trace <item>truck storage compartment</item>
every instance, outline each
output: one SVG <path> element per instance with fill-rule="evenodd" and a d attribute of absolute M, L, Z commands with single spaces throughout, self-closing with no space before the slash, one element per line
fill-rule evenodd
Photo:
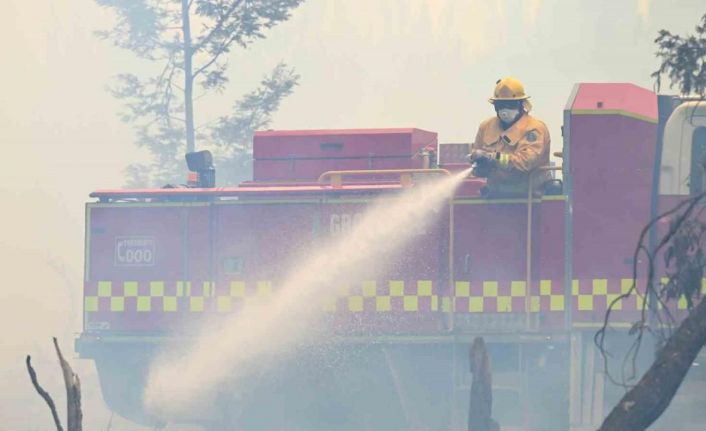
<path fill-rule="evenodd" d="M 254 139 L 254 182 L 289 181 L 316 181 L 321 173 L 331 170 L 365 170 L 422 168 L 424 161 L 422 150 L 426 147 L 437 147 L 437 133 L 411 128 L 401 129 L 325 130 L 293 131 L 266 131 L 256 132 Z M 376 178 L 372 174 L 368 179 Z"/>

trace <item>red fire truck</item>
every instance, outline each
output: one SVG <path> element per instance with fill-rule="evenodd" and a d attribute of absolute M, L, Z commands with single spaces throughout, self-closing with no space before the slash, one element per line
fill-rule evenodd
<path fill-rule="evenodd" d="M 383 274 L 351 286 L 330 286 L 338 295 L 329 312 L 336 341 L 315 352 L 298 352 L 296 358 L 248 382 L 247 389 L 224 390 L 222 407 L 186 419 L 210 429 L 423 429 L 434 430 L 465 429 L 469 392 L 468 347 L 475 336 L 485 336 L 493 367 L 494 415 L 504 429 L 571 430 L 595 429 L 622 391 L 606 382 L 602 361 L 593 344 L 593 333 L 602 325 L 607 305 L 632 285 L 634 247 L 642 227 L 656 214 L 704 188 L 706 181 L 698 166 L 706 152 L 706 106 L 621 83 L 584 83 L 575 85 L 563 113 L 561 166 L 550 167 L 556 178 L 542 198 L 482 198 L 483 179 L 468 177 L 442 209 L 442 221 L 415 239 Z M 302 246 L 349 231 L 372 200 L 406 192 L 427 168 L 459 171 L 468 167 L 464 160 L 468 144 L 438 144 L 437 133 L 413 129 L 262 131 L 254 136 L 254 178 L 237 186 L 94 191 L 86 208 L 84 326 L 76 347 L 81 357 L 95 360 L 105 401 L 113 411 L 139 423 L 155 424 L 141 404 L 149 365 L 162 346 L 207 315 L 237 313 L 240 302 L 276 293 L 288 266 L 297 259 Z M 627 342 L 626 328 L 640 316 L 642 301 L 636 294 L 617 304 L 611 320 L 615 330 L 610 340 L 617 358 Z M 670 411 L 691 412 L 676 400 Z M 686 303 L 678 303 L 676 313 L 686 313 Z"/>

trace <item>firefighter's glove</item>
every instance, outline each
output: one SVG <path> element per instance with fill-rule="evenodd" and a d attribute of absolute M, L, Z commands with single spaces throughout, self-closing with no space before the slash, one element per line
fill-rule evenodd
<path fill-rule="evenodd" d="M 495 153 L 479 150 L 473 150 L 467 157 L 468 161 L 473 165 L 473 169 L 472 174 L 477 177 L 488 177 L 492 171 L 496 169 L 498 164 L 498 160 Z"/>
<path fill-rule="evenodd" d="M 471 164 L 475 163 L 478 159 L 482 158 L 487 157 L 491 154 L 487 151 L 475 149 L 477 150 L 473 150 L 466 156 L 466 160 Z"/>

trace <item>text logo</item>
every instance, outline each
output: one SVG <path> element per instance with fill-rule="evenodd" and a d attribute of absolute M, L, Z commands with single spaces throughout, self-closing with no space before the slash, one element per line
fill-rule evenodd
<path fill-rule="evenodd" d="M 156 242 L 154 237 L 140 236 L 124 236 L 115 238 L 115 266 L 125 266 L 136 267 L 153 266 L 155 263 Z"/>

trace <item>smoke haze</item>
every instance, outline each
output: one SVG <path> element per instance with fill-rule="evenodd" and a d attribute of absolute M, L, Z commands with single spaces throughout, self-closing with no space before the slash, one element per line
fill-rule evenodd
<path fill-rule="evenodd" d="M 573 84 L 580 81 L 629 81 L 651 89 L 650 73 L 657 67 L 652 41 L 661 27 L 677 33 L 690 32 L 704 9 L 703 0 L 646 1 L 518 0 L 493 1 L 405 0 L 352 2 L 309 0 L 286 22 L 248 50 L 232 54 L 231 86 L 222 96 L 200 99 L 196 118 L 201 123 L 215 118 L 241 94 L 255 87 L 261 76 L 282 59 L 294 67 L 303 78 L 292 96 L 285 100 L 271 127 L 276 128 L 420 127 L 438 132 L 441 142 L 467 142 L 481 120 L 493 113 L 486 101 L 496 79 L 509 73 L 522 79 L 533 98 L 536 114 L 550 125 L 555 151 L 560 147 L 561 112 Z M 0 227 L 0 261 L 3 276 L 0 291 L 0 323 L 4 329 L 0 345 L 0 376 L 4 389 L 0 395 L 0 429 L 53 430 L 47 408 L 32 389 L 24 369 L 24 355 L 32 353 L 40 380 L 61 404 L 65 400 L 57 363 L 51 348 L 51 336 L 55 334 L 83 380 L 86 429 L 105 429 L 110 416 L 101 398 L 93 363 L 72 356 L 73 338 L 80 329 L 83 229 L 83 206 L 91 189 L 122 186 L 122 167 L 145 156 L 133 146 L 133 131 L 116 117 L 122 107 L 104 91 L 114 75 L 128 70 L 146 70 L 150 67 L 95 37 L 92 32 L 110 27 L 113 17 L 90 0 L 3 0 L 0 16 L 0 51 L 4 56 L 0 80 L 0 142 L 3 153 L 0 171 L 0 197 L 3 209 Z M 113 430 L 144 429 L 114 417 Z"/>

